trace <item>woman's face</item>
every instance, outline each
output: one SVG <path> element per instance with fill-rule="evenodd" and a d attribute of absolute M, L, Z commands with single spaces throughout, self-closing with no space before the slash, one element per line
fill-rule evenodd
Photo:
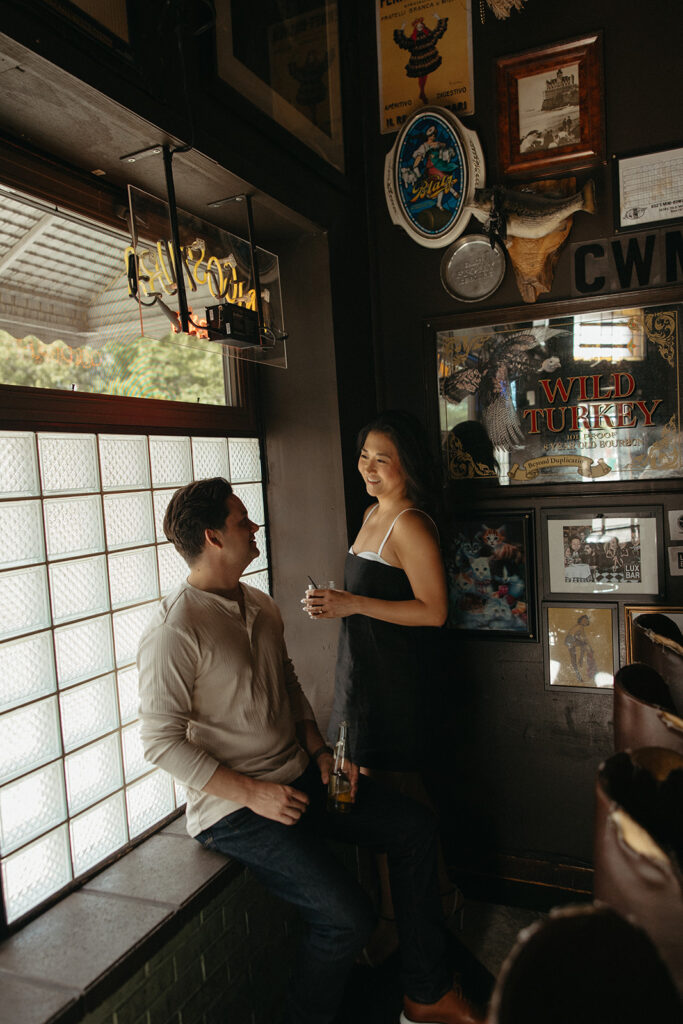
<path fill-rule="evenodd" d="M 401 497 L 406 494 L 406 474 L 401 464 L 397 449 L 392 440 L 385 434 L 375 431 L 369 431 L 359 457 L 358 468 L 365 482 L 368 494 L 376 498 Z"/>

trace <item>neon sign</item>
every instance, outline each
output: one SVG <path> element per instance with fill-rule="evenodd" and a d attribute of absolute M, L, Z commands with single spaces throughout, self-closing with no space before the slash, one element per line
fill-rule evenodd
<path fill-rule="evenodd" d="M 206 243 L 201 239 L 197 239 L 189 245 L 180 247 L 181 262 L 190 291 L 197 292 L 200 287 L 206 286 L 214 299 L 244 306 L 256 310 L 256 295 L 254 287 L 245 291 L 246 282 L 238 277 L 235 257 L 231 254 L 226 257 L 206 256 Z M 138 286 L 143 297 L 152 297 L 160 292 L 167 295 L 175 295 L 177 288 L 177 260 L 173 243 L 160 239 L 155 246 L 136 253 L 134 246 L 128 246 L 124 252 L 124 261 L 127 269 L 130 255 L 136 259 Z M 131 297 L 136 296 L 129 278 L 128 292 Z"/>

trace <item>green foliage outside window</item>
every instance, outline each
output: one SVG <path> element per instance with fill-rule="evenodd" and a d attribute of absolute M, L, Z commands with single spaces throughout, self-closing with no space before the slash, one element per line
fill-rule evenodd
<path fill-rule="evenodd" d="M 225 405 L 224 378 L 221 348 L 191 336 L 171 334 L 157 341 L 143 336 L 120 341 L 109 341 L 100 348 L 88 346 L 72 347 L 59 339 L 47 345 L 33 334 L 18 339 L 0 329 L 0 384 L 71 390 L 74 384 L 76 391 L 217 405 Z"/>

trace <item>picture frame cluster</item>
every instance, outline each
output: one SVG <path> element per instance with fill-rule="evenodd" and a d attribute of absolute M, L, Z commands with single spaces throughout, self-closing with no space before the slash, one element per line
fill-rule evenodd
<path fill-rule="evenodd" d="M 536 565 L 534 514 L 531 510 L 476 508 L 451 522 L 444 549 L 449 595 L 448 628 L 472 639 L 542 642 L 545 686 L 547 690 L 612 692 L 614 676 L 620 664 L 620 633 L 627 663 L 630 656 L 630 638 L 635 620 L 641 614 L 657 612 L 670 616 L 683 628 L 683 606 L 661 603 L 665 553 L 663 514 L 660 506 L 606 509 L 598 514 L 586 508 L 549 508 L 540 510 L 539 540 L 542 554 Z"/>

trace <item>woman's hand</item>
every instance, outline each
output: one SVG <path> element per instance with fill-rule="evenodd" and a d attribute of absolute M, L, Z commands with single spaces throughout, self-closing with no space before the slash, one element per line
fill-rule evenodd
<path fill-rule="evenodd" d="M 317 619 L 322 618 L 342 618 L 356 613 L 356 596 L 344 590 L 318 589 L 308 589 L 302 601 L 303 611 L 307 612 L 311 618 Z"/>

